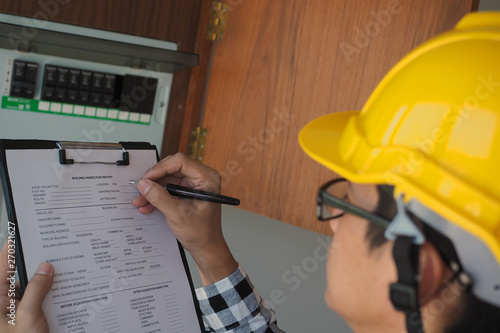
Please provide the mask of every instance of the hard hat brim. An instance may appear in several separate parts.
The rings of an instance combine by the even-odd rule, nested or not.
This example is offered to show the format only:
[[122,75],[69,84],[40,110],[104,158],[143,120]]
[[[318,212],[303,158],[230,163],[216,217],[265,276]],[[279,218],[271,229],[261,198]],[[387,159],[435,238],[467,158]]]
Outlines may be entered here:
[[348,122],[353,118],[359,115],[360,111],[344,111],[322,116],[311,121],[303,127],[299,134],[299,144],[306,154],[319,163],[351,181],[365,183],[368,181],[365,177],[361,178],[356,170],[346,161],[341,157],[339,149],[339,144],[342,134],[345,129]]

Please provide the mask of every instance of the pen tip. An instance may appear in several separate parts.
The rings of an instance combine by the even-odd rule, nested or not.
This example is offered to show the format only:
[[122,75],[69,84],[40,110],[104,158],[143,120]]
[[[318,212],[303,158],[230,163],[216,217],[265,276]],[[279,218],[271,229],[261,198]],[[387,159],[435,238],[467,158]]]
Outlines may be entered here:
[[138,184],[138,181],[134,180],[127,180],[126,182],[130,184]]

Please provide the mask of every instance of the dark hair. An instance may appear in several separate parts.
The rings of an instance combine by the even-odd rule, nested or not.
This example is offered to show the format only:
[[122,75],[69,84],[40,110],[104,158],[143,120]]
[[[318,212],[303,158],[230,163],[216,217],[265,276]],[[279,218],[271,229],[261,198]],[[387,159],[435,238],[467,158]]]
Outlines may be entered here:
[[[462,299],[462,304],[458,312],[445,331],[445,333],[500,333],[500,308],[481,301],[471,293],[470,288],[463,288]],[[431,242],[438,250],[442,256],[445,262],[449,263],[451,260],[459,262],[457,255],[452,242],[445,236],[413,216],[413,218],[418,225],[422,225],[424,234],[427,240]],[[396,203],[393,196],[393,187],[388,185],[378,185],[379,200],[377,205],[376,214],[392,220],[396,214],[397,210]],[[374,250],[384,244],[387,240],[384,235],[385,229],[369,222],[366,234],[370,250]]]
[[474,332],[483,333],[500,333],[500,308],[491,305],[480,300],[469,291],[463,294],[462,305],[460,312],[456,315],[457,320],[454,320],[452,324],[446,329],[445,333],[470,333]]

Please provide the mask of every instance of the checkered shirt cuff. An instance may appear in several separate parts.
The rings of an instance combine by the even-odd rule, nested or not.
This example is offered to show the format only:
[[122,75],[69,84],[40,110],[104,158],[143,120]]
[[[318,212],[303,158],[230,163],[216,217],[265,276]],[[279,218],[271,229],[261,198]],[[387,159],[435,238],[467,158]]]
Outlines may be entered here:
[[240,266],[236,271],[229,276],[207,287],[196,289],[197,297],[199,301],[206,329],[210,332],[257,333],[285,333],[276,326],[276,319],[273,311],[259,295],[250,281],[247,275]]

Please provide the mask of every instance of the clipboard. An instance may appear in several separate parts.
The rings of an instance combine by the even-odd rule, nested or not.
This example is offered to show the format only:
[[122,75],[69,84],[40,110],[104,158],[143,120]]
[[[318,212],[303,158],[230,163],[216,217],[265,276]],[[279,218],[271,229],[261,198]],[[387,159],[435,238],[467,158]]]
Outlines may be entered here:
[[134,185],[127,184],[126,180],[141,178],[144,172],[159,160],[156,147],[146,142],[95,143],[39,140],[0,140],[0,172],[9,222],[8,230],[15,248],[15,262],[22,292],[42,261],[52,262],[55,272],[54,283],[42,306],[52,332],[143,332],[170,331],[191,333],[205,331],[184,250],[170,230],[163,214],[157,211],[149,215],[141,215],[130,202],[139,193]]

